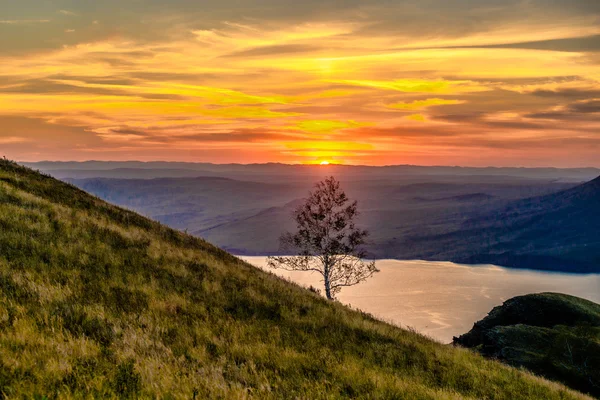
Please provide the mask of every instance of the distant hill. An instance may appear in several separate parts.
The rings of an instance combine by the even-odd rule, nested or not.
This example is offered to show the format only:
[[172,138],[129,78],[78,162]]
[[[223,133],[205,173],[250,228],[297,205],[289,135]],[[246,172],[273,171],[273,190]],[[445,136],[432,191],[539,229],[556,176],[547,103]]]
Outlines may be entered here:
[[[376,175],[368,179],[346,177],[341,183],[350,197],[358,200],[361,214],[358,222],[372,233],[368,251],[376,258],[423,259],[434,258],[440,251],[444,257],[461,256],[465,253],[446,254],[446,249],[458,249],[462,252],[471,249],[470,243],[463,240],[461,235],[444,238],[449,233],[465,231],[464,222],[488,212],[501,209],[516,200],[554,193],[576,185],[512,177],[468,176],[408,176],[392,178]],[[318,176],[305,181],[295,181],[293,176],[281,183],[276,176],[271,182],[203,176],[190,178],[124,179],[96,178],[66,180],[79,187],[106,200],[139,212],[175,228],[193,233],[237,254],[273,254],[279,251],[278,238],[283,232],[294,228],[291,216],[294,207],[308,193]],[[447,238],[450,246],[444,245]]]
[[491,263],[505,266],[576,272],[600,272],[600,177],[589,182],[556,193],[515,201],[501,208],[480,213],[466,221],[457,230],[441,235],[433,235],[417,239],[423,241],[437,243],[438,249],[430,258],[467,263]]
[[109,161],[61,162],[44,161],[35,163],[23,163],[32,168],[41,170],[59,178],[98,178],[102,177],[121,178],[139,178],[148,179],[160,177],[207,176],[219,176],[237,179],[246,178],[255,181],[286,182],[307,180],[313,182],[320,177],[330,174],[344,180],[355,179],[386,179],[410,176],[423,177],[433,176],[444,177],[484,177],[490,182],[503,177],[552,180],[559,182],[580,182],[589,180],[600,174],[600,168],[531,168],[487,167],[433,166],[401,165],[377,166],[351,165],[329,165],[325,167],[310,165],[295,165],[275,163],[253,164],[223,164],[153,161],[149,162],[131,161],[119,162]]
[[516,297],[493,309],[486,318],[476,323],[471,331],[453,340],[455,344],[474,349],[487,357],[500,360],[514,366],[522,366],[538,374],[564,383],[576,389],[600,397],[600,305],[576,297],[553,293],[543,293]]
[[438,198],[417,197],[413,198],[418,201],[428,201],[451,202],[485,202],[494,199],[494,196],[484,193],[468,193],[470,194],[465,194],[454,196]]
[[170,168],[156,169],[134,168],[116,168],[104,170],[92,170],[84,169],[80,170],[66,169],[61,169],[51,170],[52,176],[61,179],[75,179],[98,178],[140,179],[171,178],[216,176],[214,172],[197,169],[182,169]]
[[383,323],[255,268],[204,241],[109,204],[70,185],[0,159],[0,398],[169,398],[180,399],[235,398],[278,399],[306,398],[507,399],[580,399],[586,397],[558,385],[463,350],[441,345],[413,332]]

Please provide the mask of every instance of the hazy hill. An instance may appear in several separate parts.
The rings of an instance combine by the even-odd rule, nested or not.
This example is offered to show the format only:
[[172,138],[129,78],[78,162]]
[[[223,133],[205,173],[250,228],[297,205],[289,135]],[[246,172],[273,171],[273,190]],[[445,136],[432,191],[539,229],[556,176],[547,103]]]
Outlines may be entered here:
[[226,222],[242,220],[258,213],[278,202],[284,202],[303,195],[305,191],[288,184],[274,184],[242,181],[217,177],[197,177],[193,178],[121,179],[87,179],[70,181],[85,190],[110,202],[135,210],[177,229],[195,231],[197,227],[208,228],[220,225]]
[[[294,228],[291,214],[295,206],[310,190],[316,180],[296,181],[291,177],[289,182],[259,182],[211,177],[191,178],[129,179],[74,179],[69,181],[81,188],[106,200],[132,209],[175,228],[188,231],[237,254],[269,254],[279,251],[278,237],[285,231]],[[342,183],[349,196],[358,200],[361,213],[359,223],[371,231],[372,235],[368,250],[376,258],[422,258],[431,257],[442,248],[435,240],[420,240],[418,238],[450,233],[461,229],[465,221],[486,211],[497,210],[515,200],[556,192],[575,185],[571,184],[502,176],[407,176],[390,179],[378,175],[368,179],[345,178]]]
[[5,161],[0,161],[0,393],[7,398],[112,398],[116,397],[205,398],[299,398],[514,399],[574,399],[583,397],[551,383],[463,350],[447,347],[326,300],[313,293],[261,271],[203,241],[101,201],[69,185]]
[[97,170],[80,169],[82,170],[64,169],[49,170],[52,176],[61,179],[75,179],[98,178],[138,179],[173,178],[192,177],[207,177],[220,176],[213,172],[197,169],[188,169],[166,168],[156,169],[134,168],[113,168],[115,169]]
[[600,272],[600,200],[600,177],[591,181],[566,190],[551,194],[515,201],[502,208],[480,213],[467,221],[457,230],[444,235],[424,237],[421,240],[438,242],[441,246],[434,258],[470,263],[491,263],[508,266],[580,272]]
[[330,165],[324,167],[309,165],[294,165],[274,163],[256,164],[222,164],[154,161],[150,162],[129,161],[123,162],[99,161],[73,162],[47,162],[24,163],[28,166],[50,173],[55,177],[64,178],[114,177],[123,178],[145,178],[195,176],[218,176],[239,179],[248,179],[256,181],[284,182],[309,180],[313,182],[324,175],[334,175],[343,180],[362,179],[395,179],[409,176],[420,177],[436,176],[441,177],[486,177],[489,181],[494,177],[500,178],[504,177],[551,180],[569,182],[580,182],[589,180],[600,174],[600,168],[525,168],[489,167],[429,166],[404,165],[374,166]]
[[512,298],[500,306],[493,309],[486,318],[476,323],[470,332],[454,339],[454,343],[466,347],[475,349],[485,356],[501,360],[515,366],[523,366],[538,374],[561,381],[570,386],[600,397],[600,305],[580,298],[554,293],[543,293]]

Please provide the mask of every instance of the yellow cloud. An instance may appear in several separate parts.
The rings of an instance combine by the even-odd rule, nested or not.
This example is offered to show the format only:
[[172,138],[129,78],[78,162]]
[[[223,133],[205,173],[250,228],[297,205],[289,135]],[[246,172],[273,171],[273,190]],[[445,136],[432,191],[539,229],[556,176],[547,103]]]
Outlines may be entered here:
[[148,92],[179,95],[183,96],[198,97],[210,100],[214,103],[219,104],[286,104],[290,101],[284,96],[264,96],[252,95],[237,91],[221,88],[189,85],[177,84],[166,85],[168,86],[149,87]]
[[344,159],[360,155],[364,153],[368,153],[374,149],[374,145],[367,143],[362,143],[343,141],[298,141],[296,142],[288,142],[284,143],[285,150],[281,151],[282,154],[292,155],[296,157],[301,157],[301,162],[311,164],[316,163],[320,163],[325,160],[332,162],[334,159],[336,163],[344,163]]
[[439,80],[407,79],[402,79],[393,81],[365,80],[333,80],[329,82],[357,86],[368,87],[377,89],[397,91],[411,93],[464,93],[488,90],[486,87],[470,81],[464,80],[459,81]]
[[295,97],[295,100],[300,101],[308,101],[316,99],[324,99],[340,97],[349,97],[356,94],[358,90],[326,90],[321,92],[311,93]]
[[462,104],[466,102],[462,100],[449,99],[431,98],[424,100],[417,100],[410,102],[402,102],[388,105],[389,108],[399,109],[406,110],[419,110],[433,106]]
[[335,22],[329,22],[327,23],[308,23],[293,25],[286,24],[254,26],[237,23],[224,23],[228,27],[224,29],[198,30],[192,31],[198,41],[211,46],[226,48],[227,52],[236,51],[264,46],[280,45],[287,43],[293,43],[301,41],[322,40],[340,35],[349,34],[360,25],[355,23]]
[[211,104],[231,105],[240,104],[288,104],[291,100],[285,96],[266,96],[253,95],[239,91],[232,90],[224,88],[173,83],[158,82],[156,83],[146,83],[135,86],[131,85],[115,84],[89,83],[79,80],[51,79],[50,82],[64,84],[82,88],[116,90],[121,90],[126,94],[133,96],[148,95],[159,95],[187,97],[191,100],[200,98]]
[[301,113],[272,111],[268,109],[260,107],[223,107],[225,108],[207,109],[203,109],[197,110],[197,113],[206,116],[224,118],[242,118],[240,119],[249,118],[278,118],[300,116]]
[[426,117],[422,114],[412,114],[405,117],[408,119],[415,121],[423,122],[426,121]]
[[297,141],[293,142],[288,142],[284,143],[285,147],[292,150],[301,151],[308,151],[317,153],[326,152],[338,152],[362,150],[371,150],[374,145],[367,143],[362,143],[343,141]]
[[337,131],[343,129],[363,127],[368,126],[372,126],[372,123],[357,122],[352,120],[348,121],[324,120],[303,120],[305,121],[300,121],[291,127],[296,128],[306,132],[317,133],[329,133]]

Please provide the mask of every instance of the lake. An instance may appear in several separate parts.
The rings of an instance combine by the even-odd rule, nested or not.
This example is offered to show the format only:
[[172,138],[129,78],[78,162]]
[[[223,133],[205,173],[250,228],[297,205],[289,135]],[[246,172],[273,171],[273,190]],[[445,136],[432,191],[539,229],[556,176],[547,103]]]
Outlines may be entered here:
[[[547,292],[557,292],[574,295],[600,303],[600,274],[584,275],[567,274],[511,269],[490,265],[471,266],[447,262],[378,260],[376,265],[381,271],[369,280],[353,287],[344,288],[338,296],[339,301],[360,309],[388,322],[404,327],[410,327],[440,342],[450,343],[453,337],[469,331],[475,322],[483,318],[494,307],[515,296],[532,293]],[[323,289],[318,273],[273,270],[279,275],[305,286],[312,286]],[[242,256],[244,260],[260,268],[266,268],[266,257],[256,257]]]

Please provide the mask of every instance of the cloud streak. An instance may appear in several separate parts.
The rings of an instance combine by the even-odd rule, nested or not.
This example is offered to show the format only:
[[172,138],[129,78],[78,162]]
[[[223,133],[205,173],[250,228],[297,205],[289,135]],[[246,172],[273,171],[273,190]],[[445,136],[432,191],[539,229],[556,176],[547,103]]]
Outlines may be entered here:
[[21,20],[0,20],[0,24],[7,25],[18,25],[33,24],[48,23],[51,21],[48,19],[23,19]]

